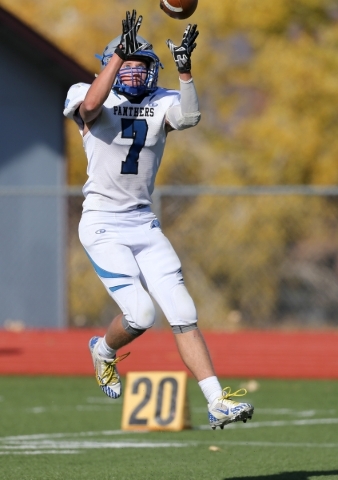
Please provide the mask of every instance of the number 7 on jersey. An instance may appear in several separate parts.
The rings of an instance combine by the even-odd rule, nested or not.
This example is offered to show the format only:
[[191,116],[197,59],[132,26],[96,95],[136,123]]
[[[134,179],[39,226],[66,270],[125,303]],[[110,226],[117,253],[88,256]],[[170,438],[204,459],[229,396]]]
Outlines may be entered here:
[[146,138],[148,131],[148,125],[145,119],[131,119],[121,118],[121,124],[122,138],[132,139],[134,141],[131,145],[125,161],[122,162],[121,169],[121,174],[131,174],[138,175],[138,162],[140,153],[145,144]]

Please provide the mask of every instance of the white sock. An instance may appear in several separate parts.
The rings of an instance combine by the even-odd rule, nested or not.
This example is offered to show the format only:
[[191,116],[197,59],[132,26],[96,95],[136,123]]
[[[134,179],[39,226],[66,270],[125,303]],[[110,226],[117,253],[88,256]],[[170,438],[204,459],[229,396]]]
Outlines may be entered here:
[[116,350],[115,350],[108,346],[108,345],[104,336],[103,338],[99,344],[98,349],[98,354],[104,358],[113,358],[116,354]]
[[205,397],[209,404],[210,404],[216,399],[221,397],[222,395],[222,388],[216,376],[211,376],[199,382],[198,383]]

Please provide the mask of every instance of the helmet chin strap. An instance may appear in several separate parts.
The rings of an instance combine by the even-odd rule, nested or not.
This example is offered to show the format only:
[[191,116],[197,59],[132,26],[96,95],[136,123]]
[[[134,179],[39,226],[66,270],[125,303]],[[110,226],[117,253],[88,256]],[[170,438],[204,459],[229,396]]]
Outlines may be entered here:
[[112,90],[116,91],[123,94],[124,93],[128,94],[132,96],[139,96],[145,94],[147,90],[145,85],[140,86],[136,87],[130,86],[123,84],[117,84],[113,85]]

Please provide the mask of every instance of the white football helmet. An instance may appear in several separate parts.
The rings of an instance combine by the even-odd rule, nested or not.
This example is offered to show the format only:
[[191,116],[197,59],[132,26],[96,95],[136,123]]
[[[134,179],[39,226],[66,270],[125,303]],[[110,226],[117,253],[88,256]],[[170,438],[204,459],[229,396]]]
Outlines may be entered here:
[[[159,71],[159,67],[164,68],[157,56],[154,52],[151,45],[142,36],[137,36],[139,47],[137,51],[130,58],[144,61],[147,65],[147,74],[143,84],[139,84],[125,85],[122,81],[120,73],[117,74],[114,84],[112,88],[114,90],[121,93],[126,93],[134,96],[138,96],[147,93],[153,93],[157,88],[157,83]],[[121,37],[116,37],[104,49],[102,56],[96,55],[96,57],[100,60],[102,70],[107,65],[114,53],[116,48],[121,42]],[[130,71],[130,77],[133,78],[133,70],[138,70],[128,67]],[[125,75],[127,69],[123,69]]]

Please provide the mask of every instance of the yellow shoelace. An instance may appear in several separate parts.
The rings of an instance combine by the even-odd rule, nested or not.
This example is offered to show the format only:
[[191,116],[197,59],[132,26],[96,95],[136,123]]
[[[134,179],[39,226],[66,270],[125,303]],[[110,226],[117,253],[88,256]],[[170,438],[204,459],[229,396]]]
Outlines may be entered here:
[[105,361],[104,363],[106,364],[105,369],[104,369],[100,379],[98,378],[99,376],[97,375],[97,380],[99,385],[101,386],[105,386],[112,382],[116,383],[118,381],[118,377],[116,373],[115,365],[119,362],[125,359],[130,353],[130,352],[127,353],[122,355],[110,361]]
[[220,397],[220,400],[231,400],[231,397],[242,396],[246,395],[247,394],[247,390],[244,388],[242,388],[234,392],[231,392],[231,387],[225,387],[222,391],[222,397]]

